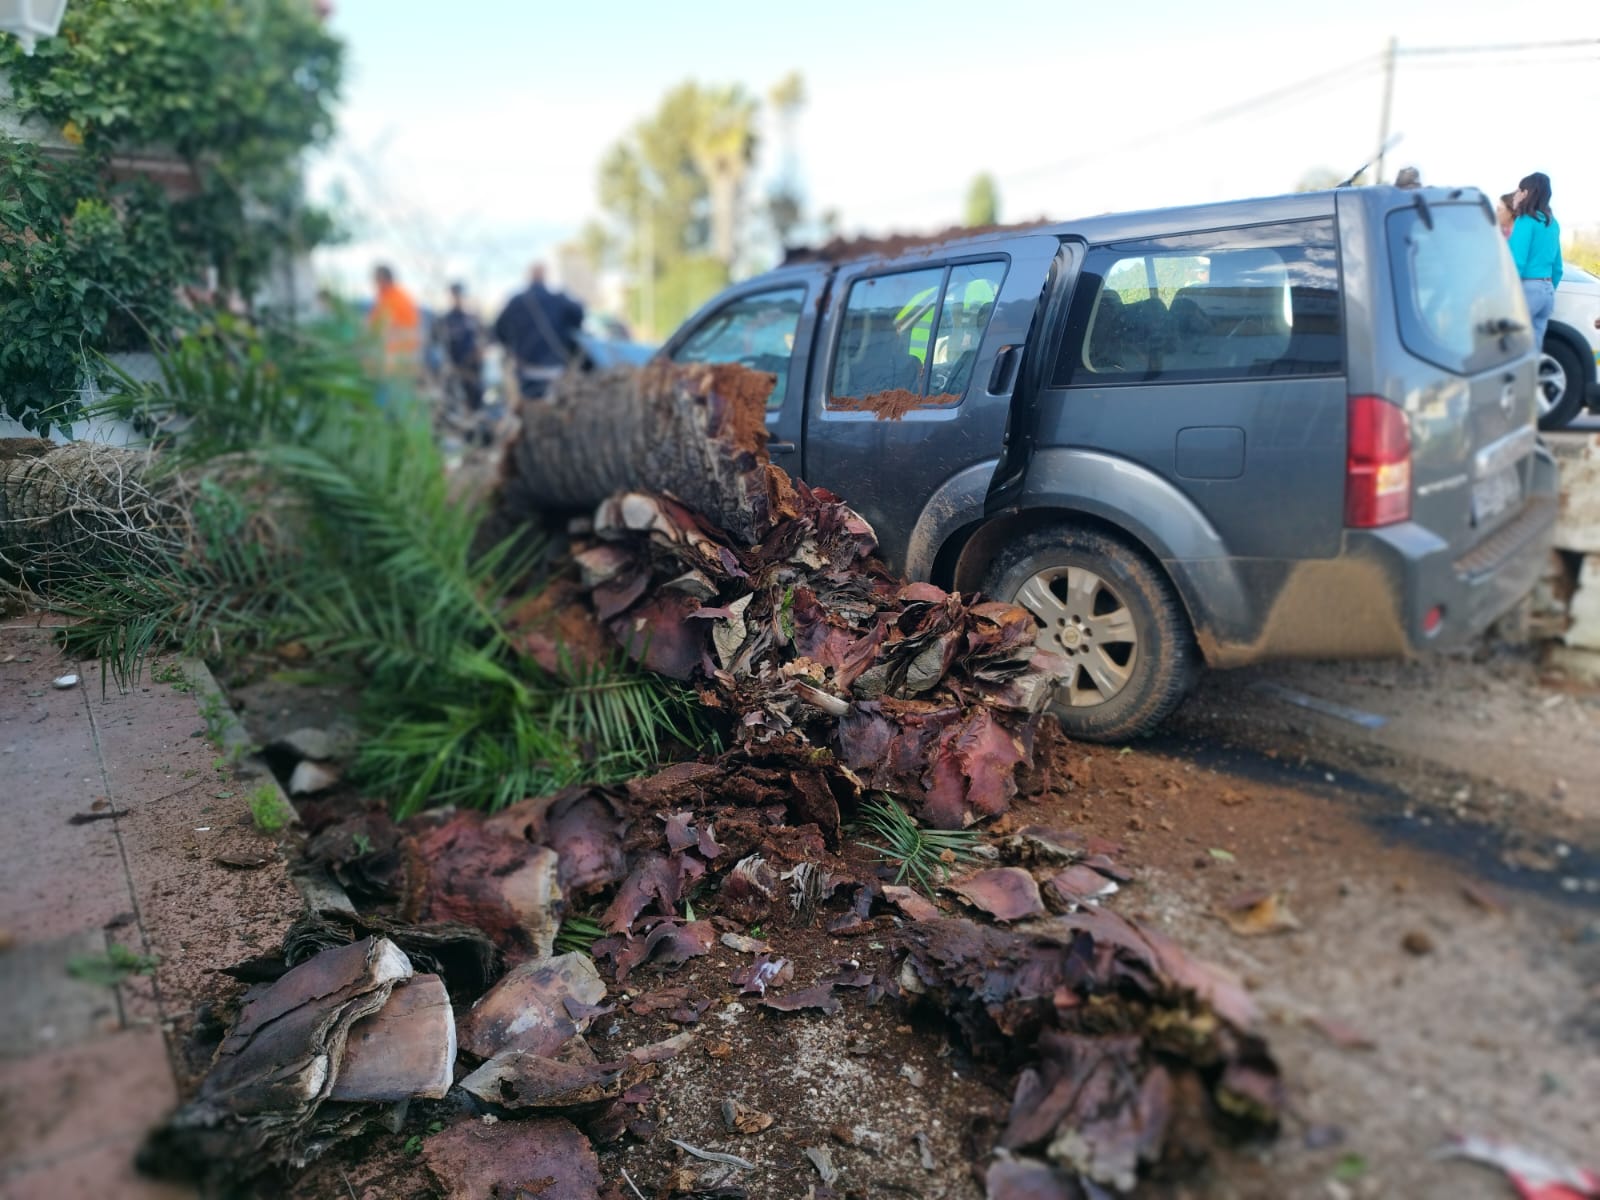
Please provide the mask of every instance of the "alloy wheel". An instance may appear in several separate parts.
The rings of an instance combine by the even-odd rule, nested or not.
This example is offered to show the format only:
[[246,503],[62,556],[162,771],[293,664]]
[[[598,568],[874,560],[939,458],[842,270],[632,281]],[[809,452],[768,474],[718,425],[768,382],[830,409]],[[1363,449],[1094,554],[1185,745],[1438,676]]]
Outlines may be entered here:
[[1567,391],[1567,380],[1565,371],[1560,362],[1548,353],[1543,353],[1539,360],[1537,384],[1537,398],[1540,416],[1545,416],[1561,403]]
[[1014,601],[1029,611],[1039,625],[1038,644],[1066,659],[1072,668],[1057,693],[1070,707],[1086,707],[1104,703],[1120,693],[1131,679],[1137,659],[1138,637],[1133,615],[1120,596],[1098,574],[1080,566],[1058,566],[1035,573],[1019,588]]

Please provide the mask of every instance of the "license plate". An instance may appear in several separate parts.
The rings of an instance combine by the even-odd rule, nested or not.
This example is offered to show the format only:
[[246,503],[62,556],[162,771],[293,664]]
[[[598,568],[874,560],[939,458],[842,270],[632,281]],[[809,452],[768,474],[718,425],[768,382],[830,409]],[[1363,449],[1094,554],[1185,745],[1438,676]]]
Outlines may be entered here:
[[1502,469],[1475,483],[1472,490],[1472,507],[1474,524],[1483,524],[1511,508],[1521,497],[1521,481],[1517,468],[1513,466]]

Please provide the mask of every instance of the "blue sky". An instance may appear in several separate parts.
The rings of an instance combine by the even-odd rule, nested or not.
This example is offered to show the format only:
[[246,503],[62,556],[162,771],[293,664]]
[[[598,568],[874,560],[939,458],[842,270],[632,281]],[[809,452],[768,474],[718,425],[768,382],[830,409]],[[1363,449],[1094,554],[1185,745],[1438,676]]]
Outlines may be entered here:
[[[806,195],[815,209],[836,209],[847,231],[942,227],[958,220],[967,183],[981,169],[999,178],[1004,218],[1050,217],[1287,191],[1312,167],[1352,170],[1376,149],[1381,92],[1377,58],[1391,34],[1406,48],[1600,38],[1600,2],[1555,0],[1524,8],[1469,0],[1352,0],[1305,6],[1244,0],[1114,5],[819,2],[760,6],[730,3],[567,5],[491,0],[443,5],[410,0],[336,0],[332,24],[351,47],[340,140],[314,167],[314,190],[340,180],[365,216],[358,242],[322,259],[322,269],[355,286],[375,256],[393,258],[427,295],[458,274],[492,300],[598,210],[594,174],[603,151],[682,79],[743,84],[759,96],[791,69],[804,73],[811,99],[797,126]],[[1568,229],[1600,225],[1600,157],[1594,149],[1600,106],[1600,44],[1574,50],[1401,57],[1390,126],[1405,137],[1388,164],[1417,163],[1428,180],[1505,190],[1532,169],[1552,175],[1557,215]],[[1311,89],[1295,87],[1348,66],[1351,70]],[[1223,121],[1199,119],[1234,105],[1245,110]],[[1285,88],[1290,94],[1261,106],[1244,103]]]

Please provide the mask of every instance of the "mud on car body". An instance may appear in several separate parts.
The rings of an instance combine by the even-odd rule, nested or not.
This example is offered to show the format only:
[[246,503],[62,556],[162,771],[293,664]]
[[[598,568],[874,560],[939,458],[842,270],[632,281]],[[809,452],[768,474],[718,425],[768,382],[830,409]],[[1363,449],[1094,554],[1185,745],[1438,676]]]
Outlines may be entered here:
[[1226,668],[1275,658],[1397,655],[1463,640],[1479,632],[1532,588],[1555,517],[1556,468],[1536,434],[1538,366],[1515,273],[1484,198],[1477,191],[1374,187],[1109,216],[892,249],[842,261],[799,261],[729,289],[687,322],[661,351],[675,361],[737,361],[775,374],[767,417],[774,461],[811,483],[840,493],[875,527],[886,560],[912,577],[1019,602],[1036,616],[1042,642],[1072,664],[1054,708],[1072,735],[1117,741],[1155,728],[1191,689],[1203,664]]

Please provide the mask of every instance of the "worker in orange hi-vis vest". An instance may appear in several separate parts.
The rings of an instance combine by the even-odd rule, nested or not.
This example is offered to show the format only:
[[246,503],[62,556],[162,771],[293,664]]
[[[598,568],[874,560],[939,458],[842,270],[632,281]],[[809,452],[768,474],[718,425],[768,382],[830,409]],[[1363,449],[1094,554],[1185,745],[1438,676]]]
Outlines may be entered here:
[[384,374],[414,376],[420,368],[422,345],[422,324],[420,311],[413,297],[397,283],[393,269],[386,265],[379,265],[374,270],[373,276],[376,295],[367,322],[380,337],[383,357],[382,368]]

